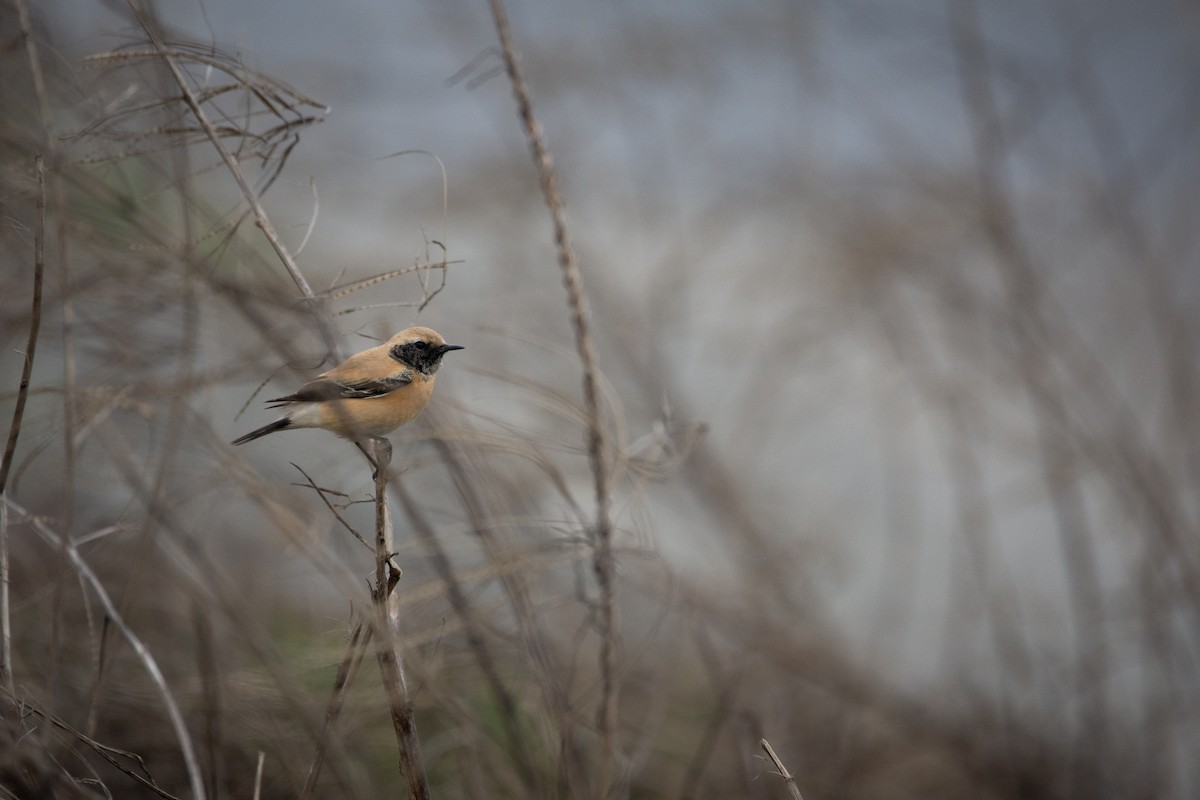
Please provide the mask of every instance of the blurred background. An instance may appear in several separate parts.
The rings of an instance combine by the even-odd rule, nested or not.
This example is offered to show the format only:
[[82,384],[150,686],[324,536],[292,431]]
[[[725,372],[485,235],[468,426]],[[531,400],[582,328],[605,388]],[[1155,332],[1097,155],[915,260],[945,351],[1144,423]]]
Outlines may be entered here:
[[[1200,372],[1197,361],[1200,17],[1188,3],[980,2],[509,2],[514,40],[558,174],[583,279],[599,366],[616,565],[617,630],[603,628],[581,373],[554,241],[487,3],[98,2],[5,0],[1,6],[0,432],[8,434],[32,324],[35,251],[44,244],[44,284],[32,379],[3,493],[11,639],[0,775],[7,796],[193,796],[182,747],[140,656],[119,632],[60,538],[67,535],[161,670],[184,715],[208,797],[373,797],[401,791],[394,740],[372,658],[353,678],[342,714],[322,732],[335,673],[368,600],[374,557],[349,532],[373,535],[371,473],[354,447],[322,431],[287,432],[234,450],[227,441],[272,419],[261,403],[412,323],[431,326],[467,350],[448,357],[430,411],[394,436],[401,638],[434,797],[786,797],[788,789],[758,746],[768,738],[806,798],[1189,798],[1200,792],[1200,500]],[[321,303],[306,303],[180,86],[187,86]],[[617,644],[615,747],[599,731],[604,641]],[[303,788],[320,741],[329,751],[316,787]]]

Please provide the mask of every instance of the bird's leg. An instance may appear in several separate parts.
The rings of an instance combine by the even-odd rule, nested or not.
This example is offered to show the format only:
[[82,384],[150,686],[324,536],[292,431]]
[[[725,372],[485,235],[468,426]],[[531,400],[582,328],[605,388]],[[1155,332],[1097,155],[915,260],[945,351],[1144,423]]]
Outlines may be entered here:
[[382,471],[386,471],[390,464],[392,455],[392,446],[390,440],[384,437],[372,436],[355,442],[374,467],[373,478],[378,480]]
[[373,450],[375,457],[377,475],[387,470],[390,465],[393,451],[391,441],[385,437],[372,437],[373,441]]

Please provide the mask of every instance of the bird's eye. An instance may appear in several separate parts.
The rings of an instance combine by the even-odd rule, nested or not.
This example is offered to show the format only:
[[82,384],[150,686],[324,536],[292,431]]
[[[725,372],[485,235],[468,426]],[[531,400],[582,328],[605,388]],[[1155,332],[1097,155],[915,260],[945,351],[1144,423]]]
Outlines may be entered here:
[[427,349],[428,343],[424,341],[417,341],[413,343],[413,347],[418,348],[416,349],[422,350]]

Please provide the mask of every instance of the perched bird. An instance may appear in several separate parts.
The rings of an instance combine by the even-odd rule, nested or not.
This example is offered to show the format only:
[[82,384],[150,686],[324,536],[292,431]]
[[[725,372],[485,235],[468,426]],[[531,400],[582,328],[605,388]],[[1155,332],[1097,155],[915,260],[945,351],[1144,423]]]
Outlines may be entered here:
[[295,393],[268,401],[269,407],[286,409],[282,418],[233,440],[235,446],[278,431],[294,428],[322,428],[352,440],[382,436],[415,419],[429,401],[443,354],[463,347],[449,344],[436,332],[426,327],[411,327],[397,334],[383,344],[358,353],[303,386]]

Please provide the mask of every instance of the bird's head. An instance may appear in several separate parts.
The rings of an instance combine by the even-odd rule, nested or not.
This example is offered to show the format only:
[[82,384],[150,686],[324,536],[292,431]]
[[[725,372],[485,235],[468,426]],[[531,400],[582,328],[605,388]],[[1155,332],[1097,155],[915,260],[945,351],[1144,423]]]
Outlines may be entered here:
[[387,342],[388,353],[395,360],[428,375],[434,374],[440,368],[442,356],[449,351],[464,349],[463,346],[447,344],[444,338],[434,330],[424,327],[412,327],[398,333]]

